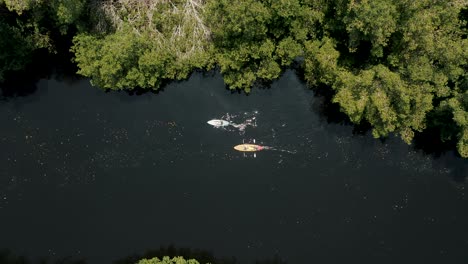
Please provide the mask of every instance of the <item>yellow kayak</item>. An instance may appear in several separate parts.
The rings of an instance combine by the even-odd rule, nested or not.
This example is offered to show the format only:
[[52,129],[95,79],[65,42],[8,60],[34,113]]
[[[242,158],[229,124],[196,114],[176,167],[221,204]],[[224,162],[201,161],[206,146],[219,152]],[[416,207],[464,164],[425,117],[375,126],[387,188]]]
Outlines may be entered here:
[[234,150],[235,149],[239,151],[246,152],[252,152],[259,151],[265,148],[259,145],[251,144],[241,144],[239,145],[234,146]]

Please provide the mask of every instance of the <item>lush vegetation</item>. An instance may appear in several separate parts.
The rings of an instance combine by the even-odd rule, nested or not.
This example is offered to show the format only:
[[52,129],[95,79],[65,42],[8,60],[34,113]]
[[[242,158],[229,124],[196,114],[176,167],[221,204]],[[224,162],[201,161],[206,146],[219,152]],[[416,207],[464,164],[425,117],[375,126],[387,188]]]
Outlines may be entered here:
[[374,137],[384,137],[391,133],[398,133],[404,141],[410,143],[416,133],[429,128],[440,133],[442,140],[455,140],[461,156],[468,158],[468,2],[464,0],[330,0],[108,0],[0,0],[0,81],[10,72],[21,69],[30,59],[34,50],[45,49],[55,53],[56,38],[73,38],[72,52],[80,74],[90,78],[95,85],[107,89],[131,89],[136,88],[157,89],[166,81],[183,79],[196,69],[219,68],[228,87],[248,91],[260,82],[267,82],[278,78],[286,67],[299,64],[306,80],[312,88],[319,86],[329,87],[334,95],[332,99],[355,124],[366,123],[372,125]]
[[172,258],[168,257],[164,257],[160,259],[156,257],[155,258],[147,259],[143,259],[137,262],[136,264],[200,264],[197,260],[191,259],[187,260],[182,257],[174,257]]
[[255,0],[235,1],[222,0],[218,1],[209,1],[206,6],[206,20],[212,32],[212,41],[214,48],[214,56],[220,68],[227,85],[234,89],[242,89],[249,91],[257,80],[272,80],[278,78],[284,68],[291,65],[293,61],[304,53],[304,43],[311,38],[316,40],[321,29],[320,23],[324,15],[319,8],[324,4],[319,1],[299,1]]
[[46,50],[51,53],[57,53],[56,46],[54,42],[59,39],[52,37],[55,35],[66,36],[70,27],[83,29],[85,19],[82,16],[85,6],[86,0],[57,0],[53,1],[35,0],[0,0],[0,81],[4,81],[6,76],[13,71],[21,70],[31,61],[33,53],[38,50]]
[[201,16],[204,3],[200,0],[189,0],[165,1],[161,0],[147,1],[123,0],[96,2],[92,28],[75,36],[73,50],[76,56],[75,61],[80,69],[78,73],[92,78],[93,83],[103,88],[110,89],[131,89],[137,87],[153,89],[158,89],[164,80],[185,79],[194,69],[207,67],[210,63],[209,51],[210,45],[209,39],[210,33]]

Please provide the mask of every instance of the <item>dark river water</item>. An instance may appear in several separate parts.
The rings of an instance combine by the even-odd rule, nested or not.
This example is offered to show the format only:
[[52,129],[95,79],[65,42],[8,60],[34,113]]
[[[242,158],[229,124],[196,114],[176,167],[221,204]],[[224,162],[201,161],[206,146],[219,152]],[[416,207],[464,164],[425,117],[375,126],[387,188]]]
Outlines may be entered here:
[[[219,74],[210,75],[194,74],[189,80],[170,84],[159,94],[130,95],[123,92],[105,92],[90,85],[88,80],[43,79],[36,83],[35,91],[25,96],[0,96],[0,248],[7,248],[16,254],[33,258],[40,256],[84,258],[89,263],[109,263],[135,253],[168,245],[209,251],[217,257],[235,257],[241,264],[277,256],[290,264],[319,263],[468,263],[468,201],[465,178],[468,174],[468,162],[449,151],[436,156],[404,143],[394,136],[383,141],[374,139],[369,133],[353,135],[353,126],[329,122],[322,112],[323,100],[306,87],[292,71],[288,71],[268,89],[256,89],[248,96],[226,90]],[[233,116],[232,121],[239,123],[248,118],[256,117],[257,127],[247,127],[244,134],[234,128],[226,130],[212,127],[205,122],[227,113]],[[232,146],[254,139],[260,144],[293,152],[266,150],[257,153],[257,158],[235,151]]]

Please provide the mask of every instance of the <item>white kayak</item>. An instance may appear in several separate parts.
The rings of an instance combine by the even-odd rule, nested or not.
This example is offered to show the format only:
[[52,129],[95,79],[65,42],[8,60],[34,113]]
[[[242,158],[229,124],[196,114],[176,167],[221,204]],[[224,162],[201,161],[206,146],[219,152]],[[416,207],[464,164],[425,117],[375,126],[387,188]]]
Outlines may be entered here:
[[208,121],[207,122],[207,123],[213,126],[220,127],[229,126],[231,123],[225,120],[217,119],[213,119]]

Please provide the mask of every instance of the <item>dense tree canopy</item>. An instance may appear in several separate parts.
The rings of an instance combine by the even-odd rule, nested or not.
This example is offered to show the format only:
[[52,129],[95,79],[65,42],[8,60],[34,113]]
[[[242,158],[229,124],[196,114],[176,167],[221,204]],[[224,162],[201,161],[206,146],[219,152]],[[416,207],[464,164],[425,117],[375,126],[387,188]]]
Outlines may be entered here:
[[73,51],[76,57],[75,61],[80,69],[78,73],[92,78],[94,84],[107,89],[131,89],[137,87],[155,89],[159,88],[163,80],[184,79],[196,68],[205,68],[210,65],[209,48],[210,50],[209,32],[199,14],[202,10],[202,1],[192,0],[164,1],[160,0],[152,1],[137,1],[121,0],[105,2],[97,8],[97,14],[94,29],[90,32],[82,32],[75,37]]
[[375,137],[387,136],[391,132],[398,132],[406,142],[410,143],[416,131],[421,131],[427,127],[427,115],[442,116],[432,113],[439,111],[452,112],[452,121],[446,118],[444,122],[455,122],[456,126],[446,139],[458,137],[458,150],[461,155],[467,157],[466,124],[466,91],[468,48],[468,41],[466,37],[466,21],[459,20],[459,15],[463,6],[461,1],[415,1],[396,0],[388,1],[337,1],[328,8],[333,11],[325,18],[327,34],[321,41],[310,41],[306,44],[305,77],[311,85],[326,84],[336,91],[333,101],[339,104],[343,112],[347,114],[354,123],[365,121],[371,123]]
[[221,68],[226,84],[232,89],[242,89],[249,91],[256,80],[270,80],[278,78],[285,66],[289,66],[295,58],[302,55],[303,51],[302,45],[307,39],[316,38],[319,24],[323,16],[319,9],[320,1],[280,0],[266,0],[262,1],[254,0],[241,0],[235,1],[221,0],[219,1],[208,1],[205,16],[211,30],[217,65]]
[[21,70],[24,66],[29,61],[30,57],[31,50],[34,49],[34,43],[32,42],[32,38],[24,35],[21,28],[12,26],[7,23],[4,18],[0,18],[0,38],[2,38],[2,41],[0,41],[0,81],[4,80],[6,74],[11,71]]
[[468,2],[464,0],[330,0],[147,0],[0,0],[0,80],[10,71],[22,69],[34,50],[46,48],[53,52],[55,43],[51,33],[58,32],[64,36],[74,29],[72,52],[80,74],[90,78],[95,85],[107,89],[131,89],[137,87],[157,90],[165,80],[184,79],[195,69],[207,69],[218,66],[228,87],[248,91],[259,81],[270,81],[279,77],[283,70],[294,62],[301,62],[305,79],[312,88],[318,85],[329,87],[334,95],[332,99],[354,123],[370,123],[375,137],[384,137],[391,133],[398,133],[409,144],[416,133],[429,127],[440,132],[442,140],[456,140],[459,154],[468,158]]
[[55,43],[51,36],[56,32],[62,34],[66,34],[69,26],[78,27],[82,27],[85,23],[79,19],[84,11],[86,0],[55,0],[51,1],[37,0],[0,0],[0,82],[4,79],[5,75],[9,72],[23,69],[26,64],[30,62],[32,54],[36,51],[42,49],[46,49],[52,53],[56,53]]

